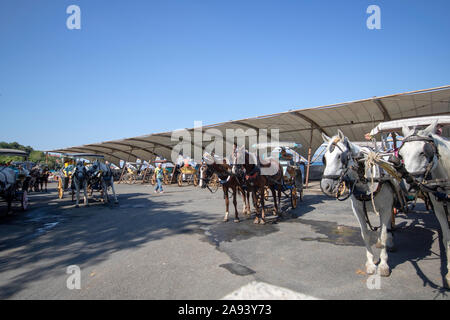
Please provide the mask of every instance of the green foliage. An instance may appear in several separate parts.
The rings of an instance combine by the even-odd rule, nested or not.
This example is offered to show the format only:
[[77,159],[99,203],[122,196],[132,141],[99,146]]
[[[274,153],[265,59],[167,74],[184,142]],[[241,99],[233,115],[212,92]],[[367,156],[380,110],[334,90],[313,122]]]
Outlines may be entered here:
[[[7,143],[7,142],[0,141],[0,148],[11,149],[16,149],[26,151],[29,155],[28,161],[46,163],[46,158],[45,153],[41,151],[35,150],[30,146],[24,146],[16,142]],[[11,161],[22,161],[23,159],[22,157],[6,156],[0,156],[0,163],[5,163]],[[50,169],[56,169],[56,159],[53,157],[48,157],[48,164]]]

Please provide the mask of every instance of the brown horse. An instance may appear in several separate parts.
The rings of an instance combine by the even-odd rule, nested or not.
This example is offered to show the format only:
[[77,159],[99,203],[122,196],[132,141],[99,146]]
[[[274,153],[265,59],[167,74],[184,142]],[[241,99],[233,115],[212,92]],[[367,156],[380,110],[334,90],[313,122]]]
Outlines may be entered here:
[[[244,147],[240,147],[232,157],[233,167],[232,172],[237,175],[244,175],[244,184],[252,194],[253,202],[257,214],[254,221],[255,224],[265,224],[265,196],[264,192],[266,185],[271,190],[274,201],[274,215],[281,215],[279,208],[281,196],[282,178],[283,180],[282,170],[278,161],[270,158],[263,161],[259,160],[256,155],[249,153]],[[261,218],[259,215],[259,209],[261,209]]]
[[239,192],[243,195],[244,206],[243,210],[244,214],[250,214],[250,206],[248,202],[248,194],[246,202],[246,194],[240,185],[243,184],[239,180],[237,176],[231,173],[231,165],[224,160],[220,161],[213,156],[207,153],[203,155],[204,163],[200,168],[200,188],[206,188],[209,181],[215,172],[220,180],[220,184],[222,185],[226,207],[224,221],[228,221],[229,209],[229,191],[232,190],[233,199],[233,203],[235,210],[235,217],[234,222],[239,222],[239,219],[237,205],[237,193]]
[[47,192],[48,178],[49,180],[50,171],[48,167],[46,166],[44,166],[41,173],[39,180],[40,187],[40,191],[44,191],[44,186],[45,188],[45,192]]

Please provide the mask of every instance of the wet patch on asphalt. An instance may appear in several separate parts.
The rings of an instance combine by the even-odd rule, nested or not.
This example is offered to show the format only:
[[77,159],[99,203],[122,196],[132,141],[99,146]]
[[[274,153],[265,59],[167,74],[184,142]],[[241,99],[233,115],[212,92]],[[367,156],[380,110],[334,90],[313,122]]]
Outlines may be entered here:
[[222,264],[218,266],[224,268],[227,270],[231,273],[235,275],[244,276],[250,275],[255,273],[255,271],[247,267],[237,263],[225,263],[227,264]]
[[[361,233],[359,227],[352,227],[343,225],[339,225],[335,222],[323,221],[311,220],[300,218],[296,219],[297,222],[311,226],[315,232],[326,236],[324,237],[305,237],[300,239],[303,241],[315,241],[334,244],[334,245],[349,246],[365,246],[361,236]],[[370,231],[370,242],[372,243],[376,242],[377,235],[376,232]]]
[[217,224],[210,227],[205,231],[202,230],[208,242],[209,242],[219,248],[221,242],[230,242],[234,240],[238,241],[243,240],[249,239],[255,237],[261,237],[279,231],[279,229],[275,224],[271,223],[266,223],[265,225],[255,224],[254,225],[252,217],[244,220],[242,220],[238,223],[235,223],[231,220],[227,222],[222,222]]

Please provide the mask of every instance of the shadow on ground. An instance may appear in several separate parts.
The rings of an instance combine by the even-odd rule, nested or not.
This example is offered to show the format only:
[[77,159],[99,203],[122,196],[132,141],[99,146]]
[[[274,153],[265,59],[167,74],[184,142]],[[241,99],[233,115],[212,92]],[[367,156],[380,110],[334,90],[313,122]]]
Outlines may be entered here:
[[[70,199],[56,200],[53,193],[33,196],[33,210],[2,218],[0,222],[0,272],[14,271],[21,267],[35,264],[31,270],[18,273],[8,280],[7,284],[0,287],[0,299],[9,298],[32,282],[61,274],[67,266],[75,264],[87,267],[105,260],[114,252],[131,248],[135,249],[148,242],[161,239],[194,228],[198,228],[208,223],[208,218],[200,213],[188,213],[183,211],[184,201],[152,201],[147,194],[135,193],[120,195],[120,205],[93,203],[90,207],[66,208],[73,203]],[[45,227],[52,226],[52,232],[46,232]],[[45,207],[38,204],[46,203]],[[45,233],[45,237],[39,237]]]

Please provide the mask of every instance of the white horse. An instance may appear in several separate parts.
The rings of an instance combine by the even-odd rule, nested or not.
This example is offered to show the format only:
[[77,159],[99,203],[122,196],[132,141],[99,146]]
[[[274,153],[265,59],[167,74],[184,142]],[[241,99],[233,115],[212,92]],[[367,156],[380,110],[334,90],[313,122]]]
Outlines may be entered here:
[[[338,135],[331,138],[322,133],[323,140],[328,143],[327,150],[323,157],[325,167],[323,176],[321,182],[321,189],[326,195],[338,197],[338,193],[341,186],[341,182],[345,180],[350,190],[354,187],[364,190],[370,191],[372,186],[369,178],[366,182],[362,181],[357,171],[358,166],[361,166],[355,158],[361,157],[362,148],[350,142],[344,135],[342,131],[338,130]],[[394,187],[393,183],[380,182],[379,186],[374,195],[374,202],[376,210],[379,214],[381,231],[377,245],[381,247],[380,260],[378,267],[378,271],[381,276],[390,276],[390,271],[387,250],[392,250],[394,246],[390,229],[392,214],[397,192]],[[368,228],[370,225],[368,218],[367,211],[374,211],[371,199],[366,193],[364,198],[355,192],[351,192],[350,199],[353,211],[360,225],[362,237],[366,247],[366,274],[375,274],[377,267],[373,260],[373,252],[370,243],[370,236]]]
[[75,189],[76,195],[76,206],[78,209],[79,205],[80,189],[83,188],[84,194],[84,205],[86,206],[90,205],[88,203],[87,189],[88,177],[87,170],[83,162],[82,161],[78,161],[74,170],[72,174],[72,179],[73,185]]
[[10,168],[6,167],[2,167],[1,169],[0,167],[0,195],[2,195],[6,201],[8,206],[7,209],[8,214],[11,213],[11,207],[12,201],[14,197],[16,180],[16,175],[14,170]]
[[[445,183],[449,184],[450,170],[450,142],[447,140],[435,134],[437,120],[425,129],[420,131],[416,130],[411,130],[407,127],[403,127],[404,142],[399,150],[399,157],[403,162],[406,170],[420,181],[426,180],[429,173],[432,180],[441,180]],[[441,190],[439,195],[435,192],[429,192],[429,197],[432,203],[435,214],[440,224],[443,236],[443,240],[447,258],[447,264],[446,285],[450,287],[450,233],[448,219],[445,211],[443,195],[448,197],[448,191]]]
[[94,174],[101,172],[101,183],[105,204],[109,201],[108,193],[107,192],[110,186],[114,197],[114,203],[118,204],[118,200],[115,192],[114,185],[113,173],[109,165],[107,165],[97,160],[93,163],[92,169],[95,173]]

